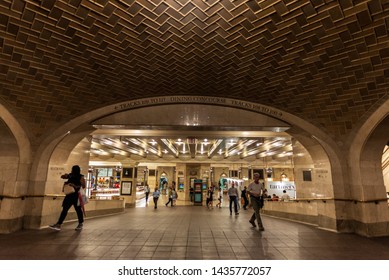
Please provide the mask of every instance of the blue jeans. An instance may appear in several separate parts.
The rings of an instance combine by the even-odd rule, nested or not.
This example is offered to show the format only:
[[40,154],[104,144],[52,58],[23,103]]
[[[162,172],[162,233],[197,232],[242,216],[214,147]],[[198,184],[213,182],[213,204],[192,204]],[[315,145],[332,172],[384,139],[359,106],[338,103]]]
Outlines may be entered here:
[[230,196],[230,202],[229,206],[230,210],[230,213],[232,213],[232,203],[234,203],[234,209],[235,213],[238,213],[237,202],[237,197],[235,196]]

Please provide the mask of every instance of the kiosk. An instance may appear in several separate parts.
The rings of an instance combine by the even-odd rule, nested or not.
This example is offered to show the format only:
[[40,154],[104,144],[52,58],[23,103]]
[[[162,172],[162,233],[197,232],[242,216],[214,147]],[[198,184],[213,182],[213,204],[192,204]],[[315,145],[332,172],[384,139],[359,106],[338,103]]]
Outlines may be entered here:
[[202,206],[202,199],[203,201],[202,194],[202,180],[200,179],[195,179],[194,182],[194,187],[193,185],[194,191],[194,205],[198,206]]

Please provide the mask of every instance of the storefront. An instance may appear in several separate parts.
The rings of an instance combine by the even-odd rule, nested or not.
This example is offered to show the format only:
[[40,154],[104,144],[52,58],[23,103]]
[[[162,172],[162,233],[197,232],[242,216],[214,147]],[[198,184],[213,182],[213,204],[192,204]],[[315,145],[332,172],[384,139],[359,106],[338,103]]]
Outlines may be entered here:
[[87,191],[91,198],[96,199],[119,199],[120,192],[121,168],[114,166],[105,166],[103,167],[90,167],[88,176],[88,180]]

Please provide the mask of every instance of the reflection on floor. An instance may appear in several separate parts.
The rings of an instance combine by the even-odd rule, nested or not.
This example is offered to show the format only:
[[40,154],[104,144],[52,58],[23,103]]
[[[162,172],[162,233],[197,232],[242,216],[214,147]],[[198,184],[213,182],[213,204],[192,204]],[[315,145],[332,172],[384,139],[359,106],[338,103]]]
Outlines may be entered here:
[[[144,192],[137,192],[136,201],[136,207],[146,207],[146,203],[145,196]],[[176,206],[192,206],[193,204],[192,202],[184,200],[185,199],[178,199],[175,203]],[[159,199],[158,201],[158,205],[162,205],[168,202],[168,195],[161,194]],[[226,194],[223,194],[222,207],[228,207],[228,198]],[[154,206],[153,198],[151,194],[150,194],[148,199],[147,206]],[[216,208],[216,204],[219,202],[215,199],[212,203],[213,207]],[[178,192],[179,197],[184,195],[180,192]]]
[[187,206],[165,207],[161,201],[157,210],[152,206],[128,209],[122,214],[90,219],[86,220],[84,228],[81,232],[75,232],[76,222],[65,223],[59,232],[46,228],[39,230],[27,230],[0,236],[0,259],[90,259],[94,260],[125,259],[209,259],[213,260],[220,259],[256,259],[279,260],[289,259],[298,260],[321,260],[328,259],[335,260],[358,259],[389,259],[389,237],[379,238],[366,238],[352,234],[340,234],[322,230],[312,226],[264,216],[263,220],[266,230],[262,233],[256,228],[252,228],[248,221],[252,211],[241,211],[239,216],[230,216],[228,207],[208,209],[204,206]]

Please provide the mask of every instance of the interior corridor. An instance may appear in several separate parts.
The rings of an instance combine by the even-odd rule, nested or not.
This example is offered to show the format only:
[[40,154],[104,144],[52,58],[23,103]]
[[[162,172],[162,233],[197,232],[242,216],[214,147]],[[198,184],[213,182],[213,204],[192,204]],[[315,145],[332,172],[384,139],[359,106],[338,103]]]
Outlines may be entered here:
[[186,206],[166,207],[161,202],[157,210],[151,206],[128,209],[122,214],[87,219],[81,232],[75,231],[76,221],[63,224],[61,231],[54,231],[49,228],[37,230],[24,230],[9,234],[0,234],[0,260],[74,260],[78,259],[97,260],[113,260],[117,259],[128,260],[158,259],[165,260],[173,259],[180,260],[252,260],[256,259],[275,260],[389,260],[389,237],[375,238],[367,238],[354,234],[341,234],[320,229],[313,226],[275,218],[263,215],[262,217],[266,230],[262,233],[256,228],[252,228],[248,221],[253,210],[241,211],[239,216],[229,215],[228,208],[208,210],[205,206]]

